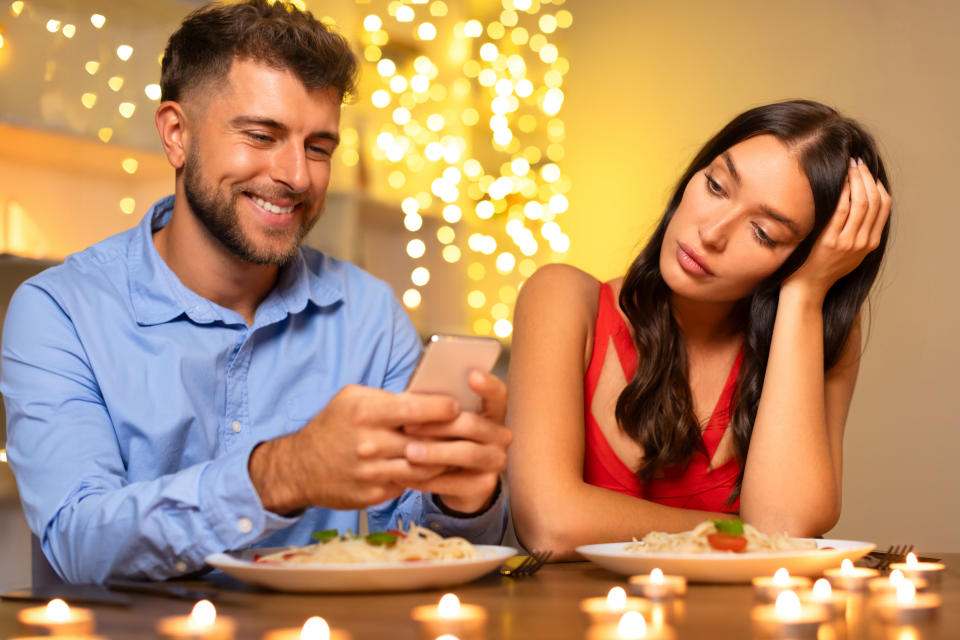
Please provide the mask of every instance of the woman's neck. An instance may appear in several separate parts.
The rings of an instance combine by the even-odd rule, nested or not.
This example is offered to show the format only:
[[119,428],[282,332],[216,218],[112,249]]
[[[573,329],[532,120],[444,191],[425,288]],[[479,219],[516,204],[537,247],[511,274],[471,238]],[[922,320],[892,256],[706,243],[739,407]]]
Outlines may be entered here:
[[696,345],[703,347],[717,346],[728,342],[742,333],[742,319],[737,302],[708,302],[691,300],[672,294],[671,305],[674,317],[688,346]]

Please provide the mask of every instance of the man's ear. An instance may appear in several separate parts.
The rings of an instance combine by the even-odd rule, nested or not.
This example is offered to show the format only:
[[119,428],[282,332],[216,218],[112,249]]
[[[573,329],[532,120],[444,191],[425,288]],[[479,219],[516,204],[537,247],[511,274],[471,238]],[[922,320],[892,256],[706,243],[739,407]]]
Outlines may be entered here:
[[155,122],[166,157],[175,170],[180,170],[185,164],[188,139],[186,114],[181,104],[174,101],[165,101],[158,106],[155,116]]

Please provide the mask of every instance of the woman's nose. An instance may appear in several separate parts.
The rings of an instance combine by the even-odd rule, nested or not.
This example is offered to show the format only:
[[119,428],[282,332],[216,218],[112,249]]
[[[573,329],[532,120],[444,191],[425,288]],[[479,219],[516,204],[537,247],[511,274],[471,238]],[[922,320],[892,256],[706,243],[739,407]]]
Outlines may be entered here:
[[698,232],[700,240],[704,247],[717,251],[722,251],[725,247],[735,216],[735,212],[723,212],[722,214],[712,215],[702,220],[698,227]]

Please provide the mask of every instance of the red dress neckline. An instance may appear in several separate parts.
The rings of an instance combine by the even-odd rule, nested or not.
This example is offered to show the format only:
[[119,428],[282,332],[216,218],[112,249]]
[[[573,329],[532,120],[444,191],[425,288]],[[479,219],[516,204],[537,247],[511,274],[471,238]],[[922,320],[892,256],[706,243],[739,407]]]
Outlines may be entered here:
[[612,342],[626,379],[631,380],[637,369],[637,351],[627,325],[619,311],[611,285],[601,282],[592,356],[584,380],[585,444],[584,455],[584,479],[587,483],[670,506],[714,511],[739,512],[739,498],[732,504],[726,504],[740,474],[741,464],[735,457],[713,470],[709,465],[729,423],[731,405],[735,391],[743,354],[741,346],[710,419],[702,434],[705,452],[697,452],[685,468],[674,467],[665,469],[662,476],[645,483],[618,457],[608,442],[592,412],[592,401],[607,352],[607,345]]

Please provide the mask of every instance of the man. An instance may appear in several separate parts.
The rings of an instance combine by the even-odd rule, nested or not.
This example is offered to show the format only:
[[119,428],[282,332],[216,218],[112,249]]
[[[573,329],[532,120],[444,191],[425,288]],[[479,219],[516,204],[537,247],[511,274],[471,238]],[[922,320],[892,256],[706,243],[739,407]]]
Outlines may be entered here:
[[299,245],[322,209],[338,133],[341,101],[352,89],[357,65],[345,41],[303,11],[258,0],[235,5],[210,5],[188,16],[168,44],[162,64],[162,100],[155,117],[163,149],[176,174],[174,195],[156,203],[138,227],[99,243],[25,283],[14,296],[4,328],[2,390],[8,409],[8,458],[17,478],[27,519],[55,570],[69,582],[92,582],[114,577],[163,579],[202,570],[207,554],[246,547],[308,543],[312,531],[330,528],[358,530],[359,508],[367,508],[371,531],[395,527],[397,517],[482,542],[498,542],[506,520],[498,480],[511,434],[502,426],[506,393],[500,380],[474,371],[470,384],[485,399],[483,415],[461,412],[452,398],[401,393],[420,353],[420,340],[388,287],[355,267]]

